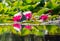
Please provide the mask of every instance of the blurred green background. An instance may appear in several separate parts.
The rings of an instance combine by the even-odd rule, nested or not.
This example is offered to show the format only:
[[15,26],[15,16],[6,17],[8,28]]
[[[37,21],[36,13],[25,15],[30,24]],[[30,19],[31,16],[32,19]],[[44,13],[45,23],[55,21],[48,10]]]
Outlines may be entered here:
[[[60,0],[0,0],[0,23],[6,23],[7,21],[8,23],[13,22],[12,18],[13,18],[14,14],[18,13],[20,11],[24,12],[24,11],[29,11],[29,10],[32,11],[32,12],[34,16],[39,16],[45,13],[45,12],[47,12],[48,10],[50,10],[50,9],[53,10],[53,13],[51,14],[52,16],[51,16],[51,19],[53,19],[56,18],[58,14],[59,15],[60,14]],[[4,26],[0,26],[0,36],[2,34],[11,32],[15,34],[21,35],[21,36],[24,36],[24,35],[34,34],[34,35],[40,36],[40,35],[43,35],[44,33],[43,30],[48,30],[49,35],[56,35],[57,34],[57,35],[60,35],[60,29],[59,26],[56,25],[47,25],[46,27],[45,25],[41,25],[41,26],[33,26],[33,30],[31,31],[30,30],[27,30],[23,28],[23,29],[21,30],[21,32],[17,32],[16,30],[14,30],[13,26],[5,26],[5,25]],[[38,23],[35,21],[33,23]],[[40,2],[40,3],[39,2]],[[38,3],[39,3],[39,4]]]

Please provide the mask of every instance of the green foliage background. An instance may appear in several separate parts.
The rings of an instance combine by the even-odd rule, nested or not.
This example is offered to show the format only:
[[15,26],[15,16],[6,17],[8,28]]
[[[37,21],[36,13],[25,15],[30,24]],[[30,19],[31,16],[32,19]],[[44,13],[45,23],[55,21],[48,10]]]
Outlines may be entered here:
[[[1,2],[0,3],[0,15],[3,15],[1,16],[0,17],[0,23],[10,22],[14,22],[12,20],[14,14],[18,13],[20,11],[25,12],[23,11],[28,11],[29,10],[33,12],[33,15],[38,16],[39,16],[51,9],[52,10],[53,10],[52,16],[53,14],[52,18],[55,18],[54,15],[59,15],[60,13],[60,0],[45,0],[47,1],[41,0],[6,0]],[[32,34],[40,36],[44,34],[43,31],[44,30],[48,30],[50,35],[51,35],[59,34],[60,36],[60,28],[57,27],[59,26],[53,25],[49,25],[45,26],[43,25],[41,26],[33,26],[33,30],[31,31],[24,28],[23,28],[21,32],[17,32],[13,29],[12,28],[14,27],[10,26],[0,26],[0,34],[5,33],[8,31],[8,32],[13,32],[14,34],[18,34],[22,36]],[[39,2],[41,3],[37,5],[37,2]],[[34,21],[34,22],[38,23],[35,21]],[[7,4],[8,4],[8,5],[7,6]],[[7,29],[7,30],[6,31],[6,29]],[[12,30],[13,31],[11,31],[11,30]]]

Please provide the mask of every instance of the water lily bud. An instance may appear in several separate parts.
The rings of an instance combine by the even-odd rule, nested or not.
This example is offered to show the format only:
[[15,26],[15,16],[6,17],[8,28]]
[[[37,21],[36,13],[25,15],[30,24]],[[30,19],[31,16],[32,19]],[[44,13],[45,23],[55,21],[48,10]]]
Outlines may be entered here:
[[20,31],[22,27],[21,24],[13,24],[14,29],[18,31]]
[[13,18],[13,21],[20,21],[22,19],[22,15],[20,11],[19,13],[15,14]]
[[52,10],[48,10],[49,14],[50,13],[54,12]]
[[26,25],[25,28],[29,30],[31,30],[32,27],[30,25]]
[[32,12],[31,11],[27,11],[23,13],[25,16],[27,20],[32,18]]

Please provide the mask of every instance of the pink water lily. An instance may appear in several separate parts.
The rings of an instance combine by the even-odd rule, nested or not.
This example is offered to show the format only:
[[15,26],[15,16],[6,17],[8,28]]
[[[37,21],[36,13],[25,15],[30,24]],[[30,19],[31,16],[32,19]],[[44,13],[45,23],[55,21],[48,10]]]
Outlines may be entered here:
[[22,15],[20,11],[19,13],[15,14],[13,18],[13,21],[20,21],[22,19]]
[[20,16],[17,16],[13,17],[13,21],[20,21],[22,18],[22,16],[18,15]]
[[31,11],[27,11],[23,13],[28,21],[29,18],[30,20],[32,16],[32,12]]
[[26,25],[25,28],[29,30],[31,30],[32,27],[30,25]]
[[40,20],[43,20],[44,21],[48,19],[48,15],[47,14],[43,14],[45,15],[40,16]]
[[26,19],[31,19],[32,15],[32,14],[29,13],[25,15]]
[[13,24],[14,29],[18,31],[20,31],[22,27],[21,24]]

